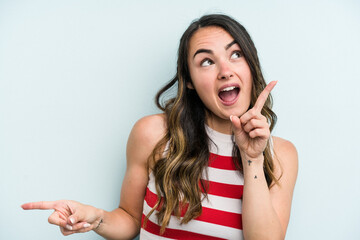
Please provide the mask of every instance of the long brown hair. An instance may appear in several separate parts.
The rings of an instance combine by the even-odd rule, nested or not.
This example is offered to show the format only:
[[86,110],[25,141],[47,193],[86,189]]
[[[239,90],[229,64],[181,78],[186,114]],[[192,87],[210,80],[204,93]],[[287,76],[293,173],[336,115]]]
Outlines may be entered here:
[[[204,170],[208,164],[209,154],[208,144],[210,140],[206,132],[205,123],[206,108],[200,99],[195,90],[187,88],[187,83],[192,81],[187,62],[190,39],[197,30],[204,27],[213,26],[221,27],[231,35],[239,45],[250,68],[253,81],[250,108],[254,105],[257,98],[266,85],[261,70],[256,48],[245,28],[235,20],[228,16],[219,14],[206,15],[191,23],[181,38],[178,51],[177,72],[174,78],[161,89],[156,96],[156,104],[166,114],[167,130],[166,135],[162,138],[153,151],[151,158],[153,169],[151,169],[155,178],[155,184],[158,198],[157,203],[144,220],[144,225],[149,216],[158,209],[157,219],[163,233],[170,220],[172,213],[179,218],[182,212],[186,212],[180,223],[187,223],[201,214],[202,189],[205,189],[205,197],[207,187],[201,179]],[[264,171],[269,188],[274,183],[279,183],[274,174],[274,168],[271,150],[268,143],[264,152]],[[271,110],[272,104],[272,98],[270,94],[262,111],[270,124],[270,131],[274,128],[276,121],[276,114]],[[242,163],[239,150],[234,143],[234,158],[238,170],[242,172]],[[175,97],[168,99],[163,98],[164,94],[173,88],[177,86],[177,93]]]

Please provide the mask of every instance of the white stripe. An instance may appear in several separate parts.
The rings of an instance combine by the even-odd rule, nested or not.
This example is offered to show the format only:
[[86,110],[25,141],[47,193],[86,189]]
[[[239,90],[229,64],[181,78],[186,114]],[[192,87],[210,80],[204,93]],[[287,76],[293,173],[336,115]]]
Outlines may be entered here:
[[[215,168],[209,167],[207,168],[208,172],[208,180],[211,181],[219,183],[229,184],[234,185],[243,185],[244,183],[243,175],[238,171],[234,170],[226,170]],[[155,182],[155,178],[152,172],[149,174],[149,178],[148,187],[151,191],[151,192],[156,193]],[[206,176],[204,172],[203,177],[203,179],[206,179]]]
[[214,141],[215,142],[210,141],[209,147],[209,151],[212,153],[224,156],[232,156],[233,148],[234,144],[232,140],[232,135],[224,134],[216,131],[210,128],[209,126],[205,125],[205,128],[210,139]]
[[[193,220],[188,224],[180,224],[180,220],[178,220],[175,216],[171,216],[169,224],[167,228],[182,230],[196,233],[211,236],[228,239],[243,239],[242,230],[230,227],[205,222],[197,220]],[[152,208],[147,205],[146,201],[144,201],[144,206],[143,211],[146,216]],[[150,216],[149,220],[153,222],[153,223],[157,223],[156,215],[157,211],[154,211],[152,215]]]
[[142,228],[141,227],[140,234],[140,240],[155,240],[153,239],[162,240],[171,240],[171,238],[162,237],[157,235],[155,235],[149,232]]
[[217,195],[208,194],[208,199],[205,198],[202,202],[202,206],[216,210],[219,210],[233,213],[240,214],[242,213],[242,203],[241,199],[236,199],[224,197],[216,196]]
[[[213,181],[215,182],[228,184],[237,185],[243,185],[244,183],[243,175],[238,171],[234,170],[227,170],[209,167],[207,168],[208,172],[209,181]],[[206,179],[205,176],[207,175],[204,175],[204,179]]]
[[155,180],[155,178],[152,171],[149,175],[148,187],[147,185],[148,189],[149,188],[151,192],[156,193]]
[[233,147],[234,146],[231,142],[230,144],[225,142],[218,141],[217,143],[216,141],[216,146],[212,141],[209,145],[209,151],[212,153],[223,156],[232,157]]

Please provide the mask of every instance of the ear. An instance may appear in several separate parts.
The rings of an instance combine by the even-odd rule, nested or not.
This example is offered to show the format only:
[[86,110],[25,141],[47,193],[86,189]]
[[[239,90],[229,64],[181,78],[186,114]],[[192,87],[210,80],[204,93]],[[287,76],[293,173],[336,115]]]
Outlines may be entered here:
[[190,81],[186,83],[187,88],[192,89],[194,89],[193,85]]

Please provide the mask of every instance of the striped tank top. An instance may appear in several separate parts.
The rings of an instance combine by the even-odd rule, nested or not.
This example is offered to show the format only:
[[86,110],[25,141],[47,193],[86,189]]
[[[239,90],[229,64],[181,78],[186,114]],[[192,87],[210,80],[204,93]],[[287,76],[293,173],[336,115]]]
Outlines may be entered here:
[[[203,178],[208,186],[208,198],[202,199],[202,212],[200,216],[192,220],[186,224],[180,224],[180,220],[172,216],[164,234],[160,236],[160,227],[157,222],[156,209],[147,222],[146,226],[141,228],[140,235],[140,240],[155,239],[202,239],[206,240],[219,239],[243,239],[242,228],[242,199],[244,179],[242,174],[236,169],[232,159],[233,144],[231,136],[217,132],[206,126],[207,133],[212,141],[209,146],[210,154],[208,167],[206,169],[208,175],[206,180],[205,173]],[[143,209],[142,222],[147,215],[156,204],[157,198],[154,175],[150,172],[149,180],[144,201]]]

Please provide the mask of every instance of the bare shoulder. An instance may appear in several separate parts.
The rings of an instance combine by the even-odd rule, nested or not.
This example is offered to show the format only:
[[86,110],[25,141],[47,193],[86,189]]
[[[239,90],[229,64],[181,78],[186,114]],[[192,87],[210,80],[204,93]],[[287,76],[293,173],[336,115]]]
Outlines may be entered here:
[[134,125],[129,136],[127,144],[126,155],[127,162],[126,173],[122,185],[120,201],[120,208],[125,210],[134,219],[136,219],[136,227],[139,227],[141,223],[142,210],[146,189],[148,183],[149,169],[148,159],[157,143],[160,141],[166,132],[166,125],[165,116],[161,113],[156,115],[147,116],[138,120]]
[[130,136],[135,138],[145,144],[152,144],[155,142],[157,143],[164,135],[166,131],[166,126],[165,115],[163,114],[154,114],[156,115],[152,115],[146,116],[138,120],[135,124],[131,132]]
[[164,114],[157,114],[153,115],[150,115],[142,118],[137,121],[133,127],[130,134],[127,145],[127,151],[128,159],[131,160],[135,158],[145,163],[152,152],[157,143],[162,139],[166,132],[166,119]]
[[287,181],[291,180],[291,182],[295,183],[297,175],[298,169],[298,154],[296,148],[293,143],[285,139],[278,137],[273,136],[272,138],[273,140],[274,156],[277,161],[274,161],[275,165],[279,165],[278,169],[282,169],[283,180],[287,180]]
[[285,139],[279,137],[273,136],[272,139],[273,139],[274,151],[277,155],[285,157],[293,157],[297,156],[297,152],[296,148],[293,143]]

